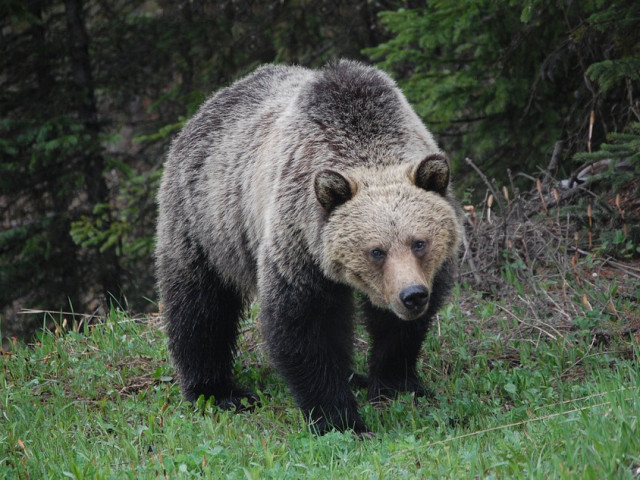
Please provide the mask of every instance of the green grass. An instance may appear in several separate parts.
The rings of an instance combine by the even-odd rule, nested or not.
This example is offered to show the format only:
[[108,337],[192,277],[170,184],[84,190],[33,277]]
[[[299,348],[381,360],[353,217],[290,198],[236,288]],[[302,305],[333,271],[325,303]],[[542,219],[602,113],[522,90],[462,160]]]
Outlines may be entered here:
[[[17,343],[3,352],[0,373],[0,478],[225,478],[240,479],[355,478],[359,479],[448,478],[640,478],[640,372],[638,348],[627,338],[597,347],[588,331],[580,330],[555,338],[508,338],[516,322],[495,303],[457,291],[451,306],[444,309],[424,348],[421,370],[436,394],[432,400],[403,397],[378,407],[364,402],[364,391],[357,392],[366,423],[378,434],[371,440],[359,440],[351,434],[333,432],[319,438],[311,434],[279,377],[268,366],[258,345],[254,319],[246,320],[243,348],[250,351],[239,358],[237,369],[242,382],[271,395],[263,398],[263,406],[251,413],[231,414],[206,404],[193,405],[182,400],[166,350],[166,340],[152,319],[134,320],[115,312],[104,323],[74,331],[43,332],[32,345]],[[363,364],[362,341],[358,342],[357,363]],[[490,320],[499,326],[491,329],[483,328]]]

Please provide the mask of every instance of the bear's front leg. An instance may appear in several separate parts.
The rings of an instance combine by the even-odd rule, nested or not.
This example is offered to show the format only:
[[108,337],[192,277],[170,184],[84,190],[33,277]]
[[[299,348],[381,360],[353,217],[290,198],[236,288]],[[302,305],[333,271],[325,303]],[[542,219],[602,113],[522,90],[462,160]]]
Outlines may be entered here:
[[298,405],[309,420],[313,429],[321,434],[334,428],[340,430],[352,429],[357,433],[366,433],[367,429],[358,412],[356,402],[348,383],[351,367],[353,342],[352,311],[352,292],[347,288],[331,282],[319,274],[309,273],[300,276],[298,284],[289,283],[272,264],[268,275],[263,275],[260,290],[260,318],[263,334],[271,359],[279,372],[284,378]]
[[413,321],[405,321],[396,317],[392,312],[378,308],[366,301],[363,306],[366,319],[366,323],[371,339],[371,347],[369,355],[369,377],[368,398],[371,402],[387,398],[393,398],[399,393],[409,392],[421,396],[429,396],[431,392],[426,388],[418,376],[416,364],[421,347],[430,323],[430,316],[426,315]]
[[158,258],[158,268],[161,274],[161,290],[163,297],[165,326],[169,341],[168,345],[179,374],[181,387],[186,400],[194,402],[202,395],[215,398],[215,403],[222,408],[240,410],[257,404],[260,400],[256,394],[236,385],[232,373],[232,369],[239,317],[243,307],[242,297],[236,290],[226,284],[208,264],[205,258],[194,255],[193,262],[179,262],[167,255]]

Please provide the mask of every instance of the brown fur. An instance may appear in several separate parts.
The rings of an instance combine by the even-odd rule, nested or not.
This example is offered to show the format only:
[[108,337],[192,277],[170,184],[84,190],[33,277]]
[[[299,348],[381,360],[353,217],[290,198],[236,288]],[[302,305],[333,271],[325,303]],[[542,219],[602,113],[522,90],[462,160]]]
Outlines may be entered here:
[[334,427],[366,431],[347,381],[351,373],[353,289],[363,293],[363,306],[372,341],[369,366],[369,398],[401,391],[424,392],[414,364],[431,319],[444,300],[452,284],[460,235],[460,224],[450,192],[448,162],[392,80],[380,70],[344,60],[315,72],[297,67],[266,66],[209,99],[173,142],[159,194],[160,206],[157,247],[158,282],[164,303],[170,351],[178,369],[185,397],[214,396],[220,405],[239,405],[242,397],[256,398],[236,385],[231,375],[238,319],[245,301],[258,297],[264,339],[273,363],[286,380],[298,403],[319,432]]
[[[402,165],[375,169],[367,168],[350,171],[344,175],[351,186],[353,197],[340,208],[336,208],[326,225],[322,236],[323,248],[324,271],[337,281],[349,284],[366,294],[372,303],[381,308],[389,308],[400,318],[410,320],[421,315],[424,311],[412,313],[407,311],[399,300],[399,294],[402,289],[411,285],[424,285],[431,291],[435,274],[446,260],[456,255],[460,240],[460,226],[456,212],[451,202],[440,195],[416,186],[415,174],[418,166],[407,167]],[[428,243],[427,252],[417,258],[411,251],[411,241],[421,239]],[[376,266],[368,253],[376,248],[380,248],[388,254],[384,264]]]

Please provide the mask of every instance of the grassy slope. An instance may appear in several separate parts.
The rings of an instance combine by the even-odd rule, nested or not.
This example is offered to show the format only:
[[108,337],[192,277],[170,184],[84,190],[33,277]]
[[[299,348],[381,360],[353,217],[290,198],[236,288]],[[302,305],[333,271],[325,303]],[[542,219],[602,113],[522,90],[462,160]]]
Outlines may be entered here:
[[[640,466],[640,371],[637,347],[625,341],[597,348],[588,332],[580,331],[555,339],[504,339],[515,321],[495,310],[495,304],[458,293],[451,307],[446,308],[425,345],[422,370],[437,394],[431,402],[406,396],[382,406],[368,405],[358,391],[366,422],[378,434],[374,440],[359,441],[350,434],[332,433],[319,438],[311,435],[277,375],[268,367],[256,345],[255,322],[250,318],[246,323],[245,352],[237,367],[242,382],[270,393],[255,413],[230,414],[202,404],[196,408],[182,401],[178,386],[171,381],[173,370],[167,360],[166,341],[152,320],[134,321],[115,313],[105,323],[75,332],[41,334],[36,345],[15,344],[10,352],[3,352],[0,373],[0,478],[429,478],[515,477],[520,478],[638,478]],[[502,326],[489,332],[482,325],[497,316]]]

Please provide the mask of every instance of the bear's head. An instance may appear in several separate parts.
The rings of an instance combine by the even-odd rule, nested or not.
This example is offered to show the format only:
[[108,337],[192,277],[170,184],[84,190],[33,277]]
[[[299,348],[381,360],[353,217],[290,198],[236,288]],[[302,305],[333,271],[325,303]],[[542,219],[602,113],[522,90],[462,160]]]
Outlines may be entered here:
[[344,172],[321,170],[314,178],[315,195],[323,210],[325,221],[322,231],[323,269],[330,278],[349,285],[367,295],[373,305],[389,309],[402,320],[413,320],[424,314],[427,309],[435,275],[444,263],[457,255],[461,236],[461,226],[452,203],[448,198],[449,168],[447,158],[440,154],[433,154],[416,164],[354,169]]

